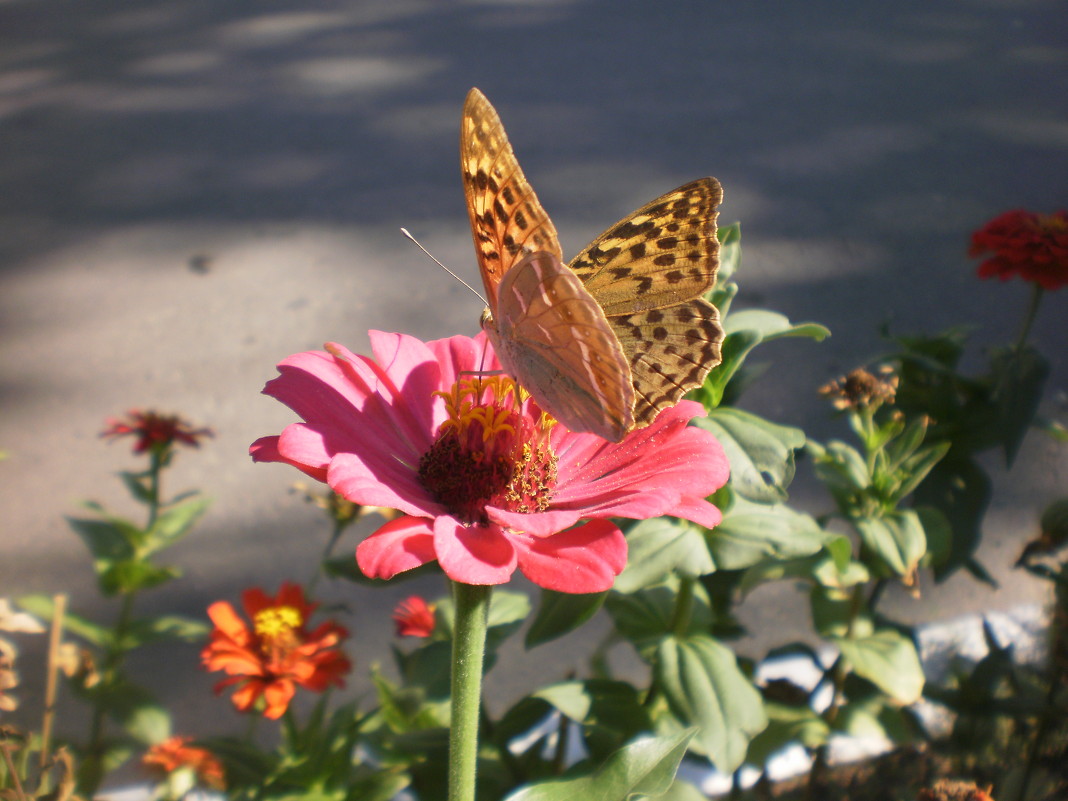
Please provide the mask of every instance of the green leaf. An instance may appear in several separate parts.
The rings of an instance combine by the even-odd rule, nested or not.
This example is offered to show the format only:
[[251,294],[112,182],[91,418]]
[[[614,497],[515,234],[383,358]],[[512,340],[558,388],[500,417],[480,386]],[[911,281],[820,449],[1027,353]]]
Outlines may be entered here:
[[149,488],[148,479],[151,473],[146,471],[137,472],[127,471],[121,471],[119,475],[126,487],[128,491],[135,500],[146,505],[152,503],[152,494]]
[[149,692],[141,687],[125,681],[121,681],[108,689],[102,697],[108,714],[119,723],[131,738],[145,745],[157,744],[168,738],[171,733],[171,720],[169,711],[159,704]]
[[576,629],[593,617],[603,604],[608,592],[581,594],[566,593],[542,589],[538,611],[525,637],[525,648],[530,649],[558,638]]
[[[633,644],[643,658],[650,659],[653,651],[664,638],[673,632],[680,580],[676,577],[670,577],[660,585],[628,594],[612,590],[606,600],[605,608],[611,616],[618,632]],[[708,632],[712,626],[713,618],[707,592],[699,582],[693,585],[693,604],[686,633]]]
[[707,636],[697,635],[684,638],[666,637],[657,650],[655,680],[664,693],[672,713],[683,725],[698,725],[698,732],[691,744],[691,750],[706,755],[720,771],[730,774],[743,763],[750,740],[767,726],[762,697],[745,674],[739,669],[734,652]]
[[667,792],[661,795],[655,796],[655,801],[708,801],[708,796],[690,782],[684,781],[676,777],[676,779],[669,788]]
[[720,243],[719,256],[719,266],[717,276],[717,283],[726,283],[732,280],[741,263],[741,238],[740,223],[736,222],[729,225],[718,227],[717,234]]
[[1031,345],[1018,350],[1011,348],[999,349],[993,353],[991,360],[994,387],[993,398],[997,406],[1000,420],[998,428],[1007,466],[1011,467],[1022,441],[1036,414],[1050,369],[1048,361]]
[[855,638],[831,637],[851,666],[855,673],[871,682],[897,702],[903,704],[916,703],[922,695],[925,679],[920,661],[913,642],[894,629],[881,629],[868,636]]
[[794,476],[795,468],[794,452],[805,445],[805,435],[800,429],[778,425],[746,412],[731,408],[717,408],[708,417],[695,419],[694,424],[712,432],[723,446],[731,468],[730,486],[737,494],[755,502],[772,503],[787,500],[786,490]]
[[627,534],[628,554],[627,566],[613,584],[617,592],[630,593],[655,584],[676,570],[685,575],[692,577],[712,572],[716,569],[709,554],[705,539],[695,525],[672,518],[654,518],[637,523]]
[[916,506],[931,506],[942,512],[952,528],[952,544],[948,560],[936,566],[936,577],[940,582],[961,567],[969,567],[982,537],[981,525],[991,498],[992,484],[989,477],[973,458],[959,459],[951,458],[938,463],[916,490],[913,499]]
[[802,337],[820,341],[830,336],[830,331],[825,326],[815,323],[792,324],[786,316],[769,310],[751,309],[732,314],[725,322],[725,329],[728,334],[744,331],[758,332],[762,342],[787,337]]
[[951,447],[951,442],[942,442],[922,449],[901,464],[900,470],[906,477],[899,485],[888,501],[897,504],[918,487],[931,471],[946,455]]
[[641,739],[622,748],[611,756],[591,775],[547,780],[526,786],[507,796],[506,801],[625,801],[635,796],[656,796],[667,792],[672,783],[693,731],[686,731],[679,734],[663,737]]
[[130,641],[139,645],[162,641],[176,641],[196,643],[205,639],[211,630],[211,626],[202,621],[175,615],[169,615],[135,620],[130,623],[127,636]]
[[581,725],[586,744],[592,758],[599,761],[641,732],[651,730],[652,726],[649,716],[642,704],[638,691],[632,686],[624,682],[602,679],[592,679],[583,681],[570,681],[547,686],[534,693],[532,697],[545,700],[567,718]]
[[896,511],[881,517],[859,517],[851,519],[866,548],[873,553],[895,573],[899,576],[908,577],[913,573],[926,553],[927,545],[924,530],[915,511],[910,509]]
[[834,496],[843,510],[848,510],[852,506],[854,496],[868,489],[872,482],[871,474],[863,456],[854,448],[841,441],[831,441],[825,447],[810,440],[805,446],[813,458],[813,468],[817,476]]
[[143,561],[129,560],[113,564],[99,576],[99,586],[102,593],[107,597],[118,595],[127,595],[142,590],[153,588],[181,576],[181,571],[176,568],[157,566]]
[[[63,629],[85,640],[92,645],[102,648],[111,643],[112,637],[110,628],[99,625],[72,613],[68,612],[63,617]],[[39,594],[32,594],[16,598],[16,603],[20,608],[40,619],[44,624],[48,625],[52,618],[54,607],[53,597]]]
[[91,554],[98,573],[102,572],[116,562],[134,556],[136,546],[144,536],[144,532],[130,522],[122,520],[105,520],[74,518],[67,518],[68,523],[85,544]]
[[768,727],[756,736],[750,743],[746,758],[746,762],[762,768],[770,757],[791,743],[799,743],[810,751],[829,742],[830,728],[826,722],[809,707],[789,706],[781,703],[765,702],[765,709],[769,719]]
[[913,507],[917,517],[924,531],[926,543],[926,554],[921,563],[927,565],[940,565],[945,564],[951,555],[953,532],[949,522],[941,511],[933,507],[925,506]]
[[262,787],[266,778],[272,775],[278,760],[278,755],[262,751],[252,743],[242,739],[227,737],[198,738],[195,745],[205,748],[220,759],[224,766],[228,790],[234,792],[241,788],[248,787],[258,789]]
[[695,391],[695,395],[705,407],[708,412],[719,407],[724,397],[728,385],[741,368],[747,355],[760,341],[759,333],[752,331],[741,331],[726,336],[721,345],[721,362],[708,375],[702,387]]
[[708,534],[708,547],[717,568],[727,570],[745,569],[768,560],[789,560],[812,555],[820,551],[830,538],[810,516],[797,512],[785,505],[752,503],[739,495],[725,511],[723,521]]
[[160,514],[155,523],[148,533],[146,541],[147,553],[157,552],[178,542],[189,532],[211,504],[211,500],[207,498],[193,498],[182,503],[167,508]]
[[766,560],[746,570],[739,587],[744,595],[761,583],[789,579],[801,579],[829,588],[847,588],[869,580],[870,574],[864,565],[852,559],[852,543],[847,537],[826,532],[827,539],[820,551],[810,556],[788,560]]

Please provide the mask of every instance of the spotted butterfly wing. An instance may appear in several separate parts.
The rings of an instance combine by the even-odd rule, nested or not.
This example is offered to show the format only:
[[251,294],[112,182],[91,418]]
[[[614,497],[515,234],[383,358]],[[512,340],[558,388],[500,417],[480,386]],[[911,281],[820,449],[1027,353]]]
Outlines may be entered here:
[[477,89],[472,89],[465,104],[461,140],[461,156],[465,193],[476,251],[489,306],[482,323],[503,366],[536,400],[540,407],[573,431],[588,432],[618,442],[633,426],[633,392],[627,358],[603,311],[575,275],[564,265],[556,231],[519,166],[495,110]]
[[[506,368],[549,413],[574,430],[589,431],[616,442],[633,426],[646,426],[662,410],[702,383],[709,370],[719,362],[723,333],[716,308],[700,297],[713,286],[718,262],[715,213],[723,193],[713,177],[690,183],[651,202],[608,229],[564,268],[556,230],[521,171],[497,114],[481,92],[473,88],[466,100],[461,137],[461,161],[472,233],[489,305],[483,324]],[[584,338],[574,336],[565,309],[578,321]],[[562,278],[566,273],[579,277],[581,284]],[[499,298],[499,292],[506,288],[507,301]]]
[[569,266],[605,313],[629,363],[635,395],[634,418],[638,428],[650,423],[662,409],[676,404],[686,392],[702,384],[710,370],[721,362],[721,345],[724,335],[717,309],[702,297],[714,286],[718,264],[717,212],[723,192],[716,178],[703,178],[678,188],[649,203],[613,225],[576,256]]

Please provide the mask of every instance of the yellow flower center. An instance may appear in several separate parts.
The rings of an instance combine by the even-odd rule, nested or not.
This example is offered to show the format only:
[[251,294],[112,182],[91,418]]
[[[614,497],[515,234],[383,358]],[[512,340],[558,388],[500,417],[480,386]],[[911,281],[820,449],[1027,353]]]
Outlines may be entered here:
[[273,644],[279,642],[291,643],[294,638],[293,632],[303,624],[303,619],[299,610],[290,606],[277,606],[263,609],[254,616],[254,628],[257,635],[266,643]]
[[504,376],[460,377],[449,391],[436,393],[445,400],[448,417],[438,429],[436,442],[420,460],[419,474],[425,488],[460,521],[487,525],[486,505],[527,513],[544,510],[548,507],[556,481],[556,458],[549,445],[549,432],[556,421],[543,413],[534,423],[522,412],[526,396],[511,379]]

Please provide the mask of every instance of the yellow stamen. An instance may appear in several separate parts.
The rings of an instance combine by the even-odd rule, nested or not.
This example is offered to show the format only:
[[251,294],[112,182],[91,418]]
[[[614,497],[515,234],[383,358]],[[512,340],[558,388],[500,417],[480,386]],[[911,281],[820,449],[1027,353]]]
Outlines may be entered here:
[[290,606],[278,606],[263,609],[254,616],[254,625],[255,631],[262,639],[270,641],[289,636],[292,631],[302,625],[303,621],[299,610]]

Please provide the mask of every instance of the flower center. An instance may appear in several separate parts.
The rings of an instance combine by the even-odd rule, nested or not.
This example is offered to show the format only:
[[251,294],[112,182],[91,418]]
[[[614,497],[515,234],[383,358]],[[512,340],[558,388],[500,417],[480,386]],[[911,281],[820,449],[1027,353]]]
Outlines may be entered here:
[[459,520],[468,524],[489,524],[484,510],[487,505],[523,513],[542,511],[548,507],[556,481],[556,457],[549,445],[549,432],[555,421],[547,415],[539,414],[536,419],[529,411],[530,398],[520,398],[518,389],[511,379],[501,376],[479,377],[458,379],[449,392],[438,393],[445,401],[449,416],[439,428],[435,442],[420,460],[419,475],[424,487]]
[[277,606],[263,609],[256,614],[253,619],[255,633],[259,636],[263,653],[272,660],[283,659],[292,649],[298,645],[300,640],[298,630],[304,621],[299,610],[291,606]]

